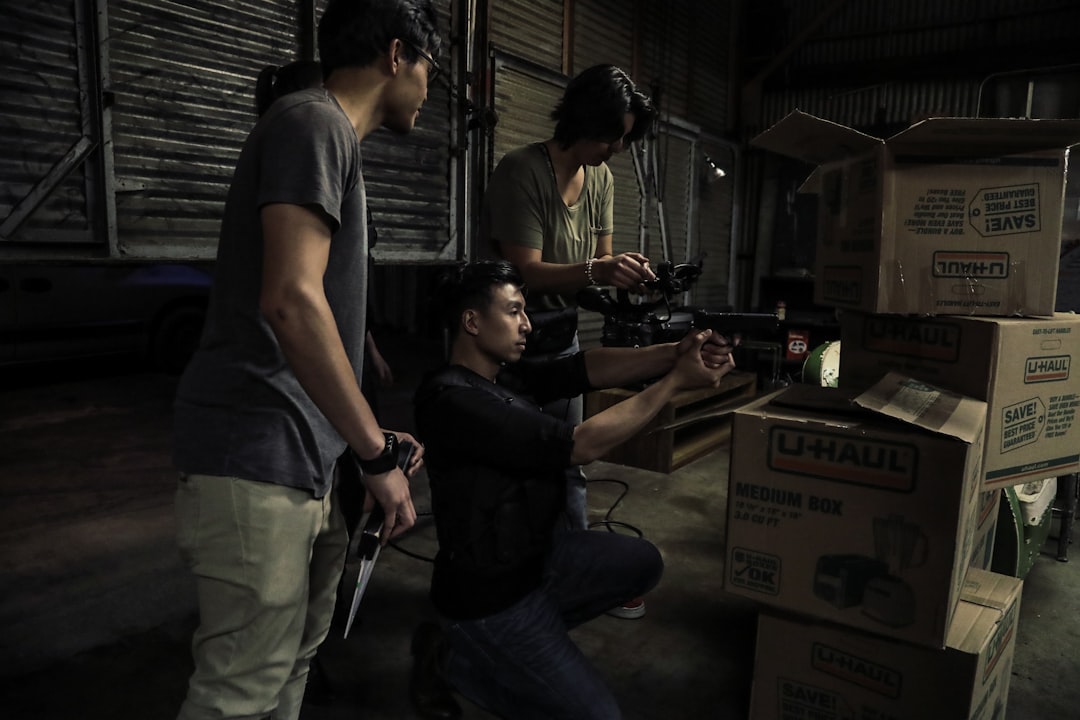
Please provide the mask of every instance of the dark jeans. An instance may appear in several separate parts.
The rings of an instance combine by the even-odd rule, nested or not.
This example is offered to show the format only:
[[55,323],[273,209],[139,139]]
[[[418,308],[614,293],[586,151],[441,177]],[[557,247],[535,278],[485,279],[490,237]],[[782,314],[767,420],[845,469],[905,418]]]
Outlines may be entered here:
[[[566,504],[565,515],[567,527],[571,530],[587,530],[587,479],[581,466],[573,465],[566,468]],[[549,402],[540,409],[546,414],[579,425],[583,422],[584,399],[580,395],[572,398],[558,399]],[[577,353],[580,349],[578,337],[575,333],[572,342],[567,348],[541,357],[553,359]]]
[[558,533],[547,564],[543,586],[502,612],[476,621],[443,621],[450,649],[446,673],[452,685],[467,698],[508,720],[617,720],[622,715],[603,678],[569,637],[568,630],[654,588],[663,572],[663,562],[657,549],[650,542],[636,537],[600,531],[573,531]]

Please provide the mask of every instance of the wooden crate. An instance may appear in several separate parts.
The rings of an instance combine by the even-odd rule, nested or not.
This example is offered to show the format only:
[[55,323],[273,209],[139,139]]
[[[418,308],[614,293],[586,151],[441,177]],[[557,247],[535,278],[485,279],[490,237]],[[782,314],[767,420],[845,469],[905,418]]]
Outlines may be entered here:
[[[649,470],[667,473],[700,457],[722,445],[730,436],[730,414],[712,415],[726,406],[737,405],[754,397],[756,393],[756,374],[734,370],[724,377],[719,388],[679,392],[642,431],[607,454],[603,460]],[[585,416],[590,417],[634,395],[636,391],[619,388],[595,391],[585,397]]]

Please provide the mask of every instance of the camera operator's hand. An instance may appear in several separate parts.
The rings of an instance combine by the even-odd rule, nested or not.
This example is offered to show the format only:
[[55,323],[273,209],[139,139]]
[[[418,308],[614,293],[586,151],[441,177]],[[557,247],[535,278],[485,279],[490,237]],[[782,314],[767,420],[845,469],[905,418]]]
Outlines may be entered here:
[[[677,357],[675,365],[670,374],[680,389],[692,389],[708,387],[716,387],[724,376],[736,367],[730,352],[715,352],[731,346],[714,344],[707,341],[715,334],[711,329],[690,332],[677,346]],[[707,344],[714,345],[714,348],[706,349]]]
[[649,258],[635,251],[596,259],[593,264],[593,275],[597,284],[612,286],[641,294],[645,292],[644,282],[654,280],[656,276],[649,266]]

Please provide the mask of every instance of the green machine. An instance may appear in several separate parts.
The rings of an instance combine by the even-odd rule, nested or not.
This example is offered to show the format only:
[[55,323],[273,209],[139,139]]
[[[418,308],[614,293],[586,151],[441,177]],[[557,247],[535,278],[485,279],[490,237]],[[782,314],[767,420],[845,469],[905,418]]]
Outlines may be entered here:
[[[1033,566],[1049,536],[1053,518],[1053,502],[1047,503],[1044,510],[1033,515],[1022,500],[1022,496],[1030,484],[1004,488],[1001,498],[991,566],[993,572],[1024,578]],[[1053,481],[1056,489],[1056,477],[1041,482]]]

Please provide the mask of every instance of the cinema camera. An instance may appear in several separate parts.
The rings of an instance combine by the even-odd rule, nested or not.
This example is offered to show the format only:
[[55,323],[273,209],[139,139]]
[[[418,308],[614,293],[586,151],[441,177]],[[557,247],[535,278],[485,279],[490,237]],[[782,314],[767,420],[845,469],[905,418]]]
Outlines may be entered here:
[[643,284],[657,297],[653,300],[634,302],[626,290],[618,289],[613,299],[609,290],[593,286],[579,291],[577,298],[580,307],[604,315],[601,345],[609,347],[636,347],[681,340],[692,328],[709,329],[726,337],[733,343],[743,339],[774,336],[779,326],[778,316],[772,313],[743,313],[710,311],[706,309],[671,305],[674,297],[689,290],[702,272],[701,264],[691,263],[675,264],[664,261],[656,267],[656,279]]

